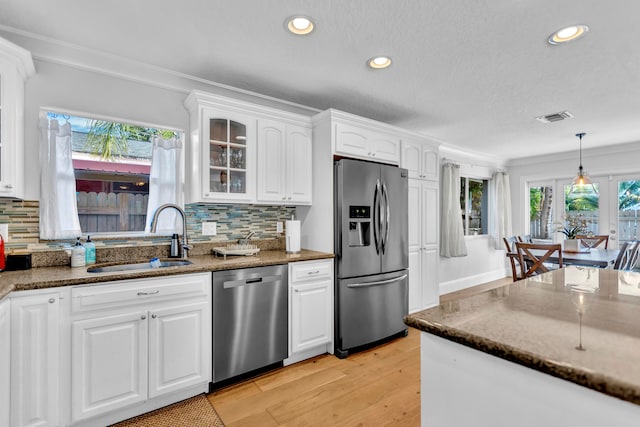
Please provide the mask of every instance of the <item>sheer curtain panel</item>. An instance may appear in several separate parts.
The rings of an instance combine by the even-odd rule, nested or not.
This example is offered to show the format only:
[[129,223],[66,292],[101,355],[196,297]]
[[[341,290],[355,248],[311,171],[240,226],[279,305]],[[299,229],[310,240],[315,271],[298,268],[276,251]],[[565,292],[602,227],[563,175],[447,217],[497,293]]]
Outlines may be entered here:
[[[160,205],[171,203],[183,206],[182,189],[183,182],[182,175],[182,145],[180,137],[173,137],[169,139],[164,139],[159,136],[153,136],[152,141],[153,146],[152,153],[152,160],[149,178],[149,193],[145,232],[150,232],[151,221],[155,212]],[[181,232],[181,219],[175,209],[168,209],[163,211],[158,219],[156,233],[167,234]]]
[[466,256],[467,252],[464,237],[464,230],[462,220],[462,212],[460,202],[460,166],[450,163],[443,164],[442,183],[442,205],[440,251],[441,257],[457,257]]
[[511,211],[510,188],[510,183],[508,174],[502,170],[494,173],[492,181],[494,188],[494,199],[490,206],[493,205],[493,213],[491,216],[493,219],[492,236],[494,240],[495,249],[503,249],[503,238],[508,237],[512,235],[512,220]]
[[81,235],[79,220],[77,210],[75,177],[72,159],[71,136],[71,126],[69,122],[60,125],[57,119],[49,120],[45,114],[41,116],[39,125],[41,133],[40,150],[41,177],[40,194],[40,238],[44,240],[59,239],[72,239]]

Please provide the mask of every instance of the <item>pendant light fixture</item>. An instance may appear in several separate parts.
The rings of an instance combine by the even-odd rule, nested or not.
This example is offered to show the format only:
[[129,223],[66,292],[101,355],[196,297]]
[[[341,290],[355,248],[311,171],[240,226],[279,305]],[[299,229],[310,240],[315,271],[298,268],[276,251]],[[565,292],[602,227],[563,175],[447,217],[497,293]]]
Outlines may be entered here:
[[572,181],[571,193],[580,192],[584,192],[586,186],[590,186],[590,190],[597,192],[590,178],[584,170],[582,163],[582,137],[587,134],[583,132],[584,133],[577,133],[576,135],[579,139],[579,166],[577,175]]

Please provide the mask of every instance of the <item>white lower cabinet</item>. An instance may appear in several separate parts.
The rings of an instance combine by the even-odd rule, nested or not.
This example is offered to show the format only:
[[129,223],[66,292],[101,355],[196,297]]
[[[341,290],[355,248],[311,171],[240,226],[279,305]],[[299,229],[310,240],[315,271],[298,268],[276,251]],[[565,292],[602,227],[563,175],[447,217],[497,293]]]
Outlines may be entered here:
[[333,353],[333,260],[322,260],[289,263],[289,285],[290,303],[289,307],[290,356],[285,363],[293,363],[303,359],[327,352]]
[[[139,405],[139,413],[148,412],[156,399],[186,390],[199,390],[191,395],[206,391],[211,378],[211,273],[204,273],[125,281],[89,286],[82,286],[72,289],[72,306],[71,397],[71,414],[73,423],[109,414],[108,422],[118,421],[117,411],[144,402],[147,406]],[[119,419],[127,418],[136,414],[129,411]],[[176,395],[175,402],[190,396]],[[172,402],[164,400],[158,407]]]
[[10,340],[11,336],[10,331],[10,298],[0,299],[0,426],[10,426],[10,377],[11,367],[10,365],[11,357],[10,348],[11,350]]
[[32,291],[16,292],[11,295],[11,421],[10,426],[57,426],[61,424],[61,406],[64,401],[61,397],[61,351],[64,347],[64,329],[68,327],[66,311],[68,300],[66,291],[47,291]]

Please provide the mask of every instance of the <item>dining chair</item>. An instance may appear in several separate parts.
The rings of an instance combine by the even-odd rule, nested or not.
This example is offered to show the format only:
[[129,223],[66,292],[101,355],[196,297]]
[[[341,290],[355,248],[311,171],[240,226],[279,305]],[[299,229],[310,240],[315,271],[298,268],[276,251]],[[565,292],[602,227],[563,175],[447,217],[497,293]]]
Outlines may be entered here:
[[519,242],[529,243],[533,243],[533,241],[531,235],[525,235],[521,236],[518,236],[517,238]]
[[628,271],[633,270],[636,266],[638,262],[638,259],[640,255],[640,241],[635,241],[631,243],[632,247],[630,250],[629,256],[626,264],[624,270]]
[[580,239],[581,245],[587,248],[596,248],[604,243],[604,249],[608,249],[608,245],[609,235],[576,235],[575,239]]
[[514,282],[523,278],[524,278],[522,274],[524,270],[521,266],[516,246],[518,239],[514,236],[509,237],[503,237],[503,241],[505,245],[506,251],[506,255],[510,262],[511,266],[512,274],[512,278]]
[[633,247],[636,246],[636,242],[624,242],[620,247],[618,255],[613,265],[613,270],[626,270],[630,262],[630,258],[632,254]]
[[[560,268],[563,268],[562,251],[562,244],[544,244],[517,242],[516,245],[521,265],[528,265],[523,276],[528,277],[550,271],[549,264],[551,261],[548,259],[557,252],[557,263],[553,262]],[[532,251],[535,250],[546,251],[541,255],[535,255]]]

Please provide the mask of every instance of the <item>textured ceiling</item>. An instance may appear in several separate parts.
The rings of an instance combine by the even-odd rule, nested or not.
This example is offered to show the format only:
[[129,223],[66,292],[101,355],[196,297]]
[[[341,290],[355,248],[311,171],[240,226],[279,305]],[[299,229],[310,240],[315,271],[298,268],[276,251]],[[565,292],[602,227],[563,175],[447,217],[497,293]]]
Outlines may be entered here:
[[[640,0],[304,0],[135,0],[85,1],[1,0],[0,5],[0,25],[81,46],[320,109],[331,107],[414,130],[456,147],[473,150],[506,159],[577,149],[576,132],[586,132],[583,148],[640,141],[640,24]],[[585,38],[563,45],[551,46],[545,42],[550,32],[578,22],[591,28]],[[293,36],[283,29],[286,18],[297,13],[313,17],[317,30],[309,36]],[[387,70],[374,71],[366,68],[366,59],[379,54],[391,55],[394,64]],[[550,124],[538,123],[535,116],[569,110],[576,118]]]

